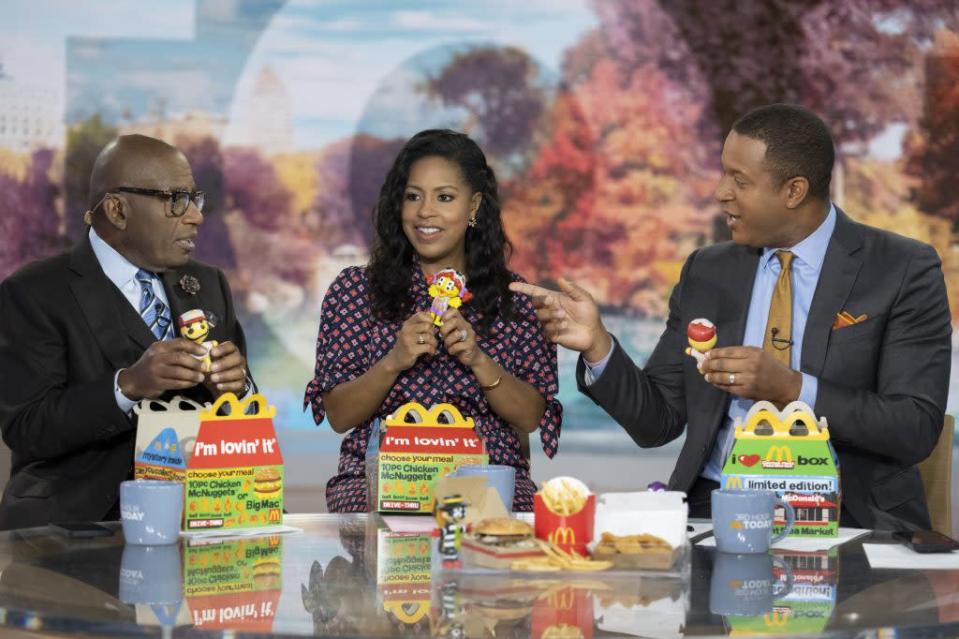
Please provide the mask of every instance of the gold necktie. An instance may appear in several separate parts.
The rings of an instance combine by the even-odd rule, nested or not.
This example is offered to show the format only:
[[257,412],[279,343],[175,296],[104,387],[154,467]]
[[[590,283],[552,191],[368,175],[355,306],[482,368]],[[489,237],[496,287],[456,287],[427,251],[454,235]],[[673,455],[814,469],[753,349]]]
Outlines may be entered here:
[[795,255],[788,251],[779,250],[776,255],[781,265],[781,270],[771,300],[763,345],[763,349],[770,353],[789,368],[791,363],[792,331],[792,302],[791,263]]

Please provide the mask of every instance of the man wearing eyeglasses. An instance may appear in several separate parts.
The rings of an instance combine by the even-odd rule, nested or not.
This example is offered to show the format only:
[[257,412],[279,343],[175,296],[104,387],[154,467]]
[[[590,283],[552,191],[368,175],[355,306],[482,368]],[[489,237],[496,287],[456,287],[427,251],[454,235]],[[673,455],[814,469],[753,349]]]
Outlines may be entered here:
[[[229,391],[244,396],[253,384],[246,370],[244,334],[235,316],[230,290],[220,270],[190,260],[203,219],[204,193],[196,190],[190,166],[183,154],[161,140],[130,134],[108,144],[97,158],[90,180],[90,209],[84,216],[91,229],[71,251],[25,267],[0,284],[0,430],[13,455],[11,476],[0,503],[0,529],[42,525],[54,521],[117,519],[119,483],[131,477],[135,437],[134,404],[144,398],[167,399],[178,393],[203,403]],[[207,350],[179,335],[177,319],[183,312],[200,309],[212,325],[208,339],[220,342],[210,353],[212,370],[205,372],[200,358]]]

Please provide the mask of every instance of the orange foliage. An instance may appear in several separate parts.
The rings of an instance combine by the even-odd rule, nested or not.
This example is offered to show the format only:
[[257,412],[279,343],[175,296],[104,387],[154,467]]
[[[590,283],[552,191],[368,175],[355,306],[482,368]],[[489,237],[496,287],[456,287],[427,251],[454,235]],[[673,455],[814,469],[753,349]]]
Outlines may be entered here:
[[716,144],[698,139],[696,132],[701,108],[674,82],[653,66],[642,66],[625,75],[609,60],[600,59],[579,84],[560,92],[552,107],[550,134],[526,174],[510,183],[504,218],[517,246],[514,268],[535,280],[548,282],[562,274],[591,283],[601,303],[630,308],[646,315],[664,315],[665,302],[685,255],[708,236],[710,211],[709,198],[717,175],[707,167],[716,163],[705,156]]

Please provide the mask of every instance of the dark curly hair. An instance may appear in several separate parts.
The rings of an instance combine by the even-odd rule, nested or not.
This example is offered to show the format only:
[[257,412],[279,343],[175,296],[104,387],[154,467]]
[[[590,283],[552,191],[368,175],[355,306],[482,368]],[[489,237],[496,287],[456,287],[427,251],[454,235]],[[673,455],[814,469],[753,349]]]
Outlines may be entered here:
[[403,321],[412,313],[411,280],[415,262],[414,249],[403,231],[401,217],[403,199],[412,165],[420,159],[433,156],[443,157],[459,166],[462,176],[472,189],[483,195],[474,227],[467,227],[465,242],[467,286],[474,297],[470,304],[480,312],[479,329],[486,332],[497,318],[508,319],[512,316],[512,297],[508,288],[511,278],[506,265],[513,247],[504,233],[496,178],[481,149],[467,135],[449,130],[432,129],[418,132],[401,149],[386,177],[373,212],[375,236],[368,269],[373,315],[388,321]]

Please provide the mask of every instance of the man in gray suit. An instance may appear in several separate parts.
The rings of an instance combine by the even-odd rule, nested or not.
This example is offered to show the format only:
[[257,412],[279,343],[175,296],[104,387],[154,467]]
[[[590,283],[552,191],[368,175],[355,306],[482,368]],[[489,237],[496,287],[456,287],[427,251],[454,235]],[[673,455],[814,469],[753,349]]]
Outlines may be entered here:
[[[855,222],[829,201],[829,186],[834,158],[833,142],[825,124],[811,111],[782,103],[756,109],[738,120],[725,141],[722,157],[723,173],[715,192],[734,240],[700,249],[689,256],[671,296],[666,328],[644,369],[639,368],[604,327],[595,302],[583,288],[561,279],[559,292],[522,284],[510,285],[513,291],[531,295],[550,340],[582,353],[576,372],[579,389],[609,413],[641,447],[662,446],[686,432],[686,439],[669,483],[670,489],[688,492],[692,516],[708,516],[710,493],[716,488],[736,417],[742,417],[757,399],[782,405],[800,398],[828,419],[832,440],[840,460],[843,495],[841,525],[885,529],[930,528],[930,521],[917,464],[932,452],[941,431],[949,384],[951,343],[950,315],[939,257],[929,245]],[[706,317],[716,324],[718,343],[701,364],[684,353],[688,322]]]

